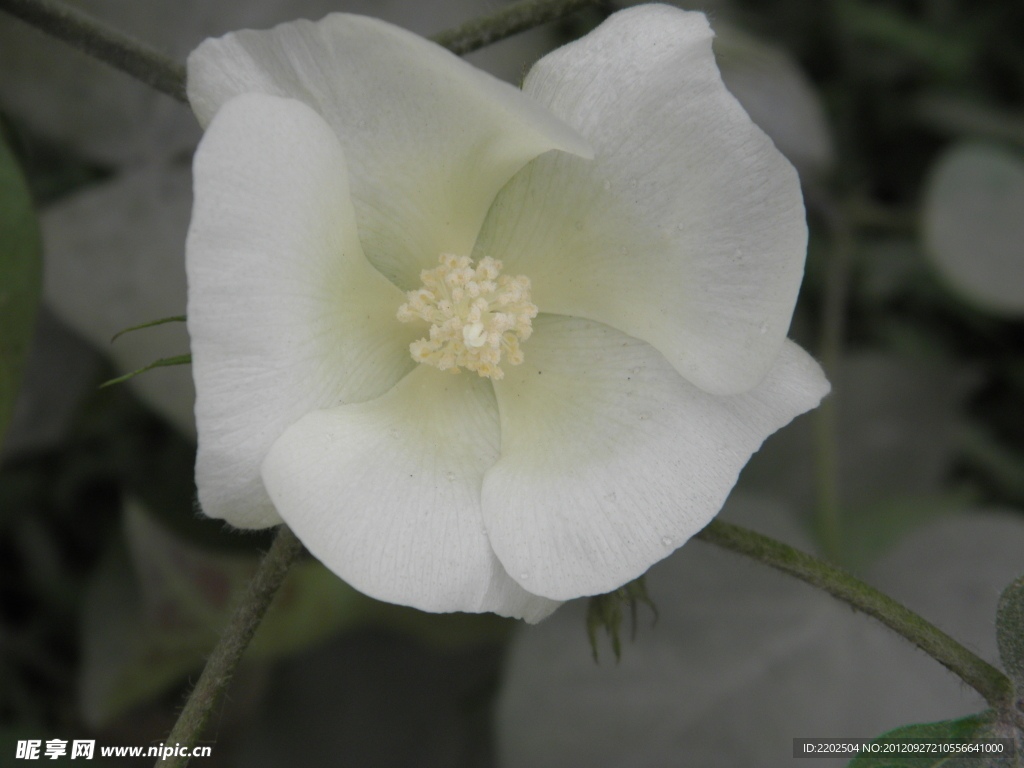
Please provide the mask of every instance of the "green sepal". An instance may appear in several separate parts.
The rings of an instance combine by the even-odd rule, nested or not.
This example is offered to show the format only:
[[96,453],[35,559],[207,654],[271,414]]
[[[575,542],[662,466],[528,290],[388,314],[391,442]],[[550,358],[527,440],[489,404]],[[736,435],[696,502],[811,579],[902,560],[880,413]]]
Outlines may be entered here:
[[159,325],[171,322],[186,322],[186,315],[178,315],[159,319],[148,322],[123,329],[115,334],[111,339],[111,343],[121,336],[129,332]]
[[1002,664],[1013,681],[1018,698],[1024,698],[1024,574],[1009,585],[1002,593],[998,607],[996,621],[997,640]]
[[637,623],[637,608],[639,603],[643,603],[650,607],[654,615],[654,623],[658,618],[658,610],[648,594],[644,576],[642,576],[611,592],[589,597],[587,616],[587,631],[595,663],[599,661],[598,646],[598,630],[603,628],[609,638],[617,663],[621,657],[621,645],[619,633],[623,616],[623,607],[628,605],[631,618],[631,637],[635,639]]
[[167,358],[163,358],[155,361],[141,368],[116,378],[108,380],[99,385],[103,388],[123,382],[137,375],[159,367],[187,364],[192,363],[191,354],[186,354]]

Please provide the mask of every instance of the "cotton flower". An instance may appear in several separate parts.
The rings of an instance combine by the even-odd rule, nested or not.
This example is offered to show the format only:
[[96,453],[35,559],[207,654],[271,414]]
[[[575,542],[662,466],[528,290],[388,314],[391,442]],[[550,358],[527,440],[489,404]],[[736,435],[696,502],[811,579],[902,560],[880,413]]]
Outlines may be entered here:
[[420,38],[379,21],[340,14],[206,41],[188,59],[189,98],[206,133],[194,159],[195,202],[186,255],[198,433],[197,484],[203,511],[244,529],[288,523],[312,553],[351,585],[374,597],[431,611],[491,611],[537,621],[566,599],[614,590],[678,548],[717,513],[745,462],[767,435],[818,403],[829,387],[814,360],[785,338],[803,270],[806,230],[797,174],[723,87],[711,51],[711,31],[703,15],[654,4],[618,12],[588,36],[546,56],[531,69],[520,92]]

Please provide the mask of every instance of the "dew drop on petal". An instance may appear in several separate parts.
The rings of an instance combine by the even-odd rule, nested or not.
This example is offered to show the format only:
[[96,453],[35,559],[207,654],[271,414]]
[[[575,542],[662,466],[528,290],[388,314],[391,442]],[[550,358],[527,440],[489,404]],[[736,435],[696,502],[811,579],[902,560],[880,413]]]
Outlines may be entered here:
[[661,540],[662,544],[667,547],[667,546],[671,546],[673,542],[671,538],[672,537],[665,536],[661,538]]
[[454,481],[456,478],[456,473],[451,471],[450,471],[445,474],[446,479],[450,482]]
[[767,322],[762,322],[760,326],[759,327],[759,331],[762,335],[766,334],[768,330],[768,326]]
[[398,439],[400,436],[399,430],[396,428],[391,428],[387,430],[387,435],[393,439]]
[[520,579],[522,580],[526,580],[529,578],[529,574],[524,572],[520,574]]
[[611,185],[610,181],[606,180],[603,185],[604,190],[607,191],[610,189]]

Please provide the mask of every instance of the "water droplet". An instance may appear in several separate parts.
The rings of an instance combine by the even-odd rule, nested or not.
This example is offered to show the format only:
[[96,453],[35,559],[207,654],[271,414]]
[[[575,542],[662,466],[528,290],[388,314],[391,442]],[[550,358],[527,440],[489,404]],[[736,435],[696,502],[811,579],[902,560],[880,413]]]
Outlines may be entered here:
[[768,323],[763,321],[759,327],[759,332],[763,335],[767,333],[768,329]]
[[606,191],[610,189],[611,185],[610,181],[606,180],[603,185],[604,190]]
[[529,576],[529,574],[524,572],[520,574],[520,579],[523,580],[528,580]]
[[741,257],[743,254],[743,250],[739,248],[737,248],[734,253],[735,258],[736,257]]
[[672,537],[665,536],[661,538],[661,540],[662,544],[667,547],[667,546],[671,546],[673,542],[671,538]]
[[387,435],[393,439],[398,439],[400,436],[399,430],[396,428],[391,428],[387,430]]
[[634,375],[638,374],[643,370],[643,366],[636,366],[629,369],[629,373]]
[[450,482],[454,481],[457,477],[455,472],[450,471],[445,474],[446,479]]
[[582,230],[584,226],[582,221],[577,221],[576,220],[575,225],[576,230],[580,231]]
[[676,229],[680,231],[684,231],[686,229],[686,225],[683,223],[679,223],[676,225]]

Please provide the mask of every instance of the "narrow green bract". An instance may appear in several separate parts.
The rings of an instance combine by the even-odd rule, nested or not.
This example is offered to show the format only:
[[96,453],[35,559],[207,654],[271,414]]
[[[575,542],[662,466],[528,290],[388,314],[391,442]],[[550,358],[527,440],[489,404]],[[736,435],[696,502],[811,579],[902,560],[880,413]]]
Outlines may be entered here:
[[997,639],[1002,663],[1014,684],[1018,700],[1024,697],[1024,574],[1007,587],[1001,595],[996,621]]

